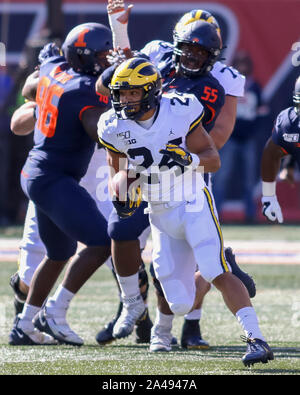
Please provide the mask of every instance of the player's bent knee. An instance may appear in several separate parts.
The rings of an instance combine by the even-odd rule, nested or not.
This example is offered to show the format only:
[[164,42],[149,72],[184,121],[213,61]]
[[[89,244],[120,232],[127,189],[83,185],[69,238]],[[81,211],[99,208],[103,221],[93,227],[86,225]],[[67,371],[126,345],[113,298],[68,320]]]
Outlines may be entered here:
[[193,303],[173,303],[169,302],[169,306],[172,312],[176,315],[185,315],[190,312],[193,306]]

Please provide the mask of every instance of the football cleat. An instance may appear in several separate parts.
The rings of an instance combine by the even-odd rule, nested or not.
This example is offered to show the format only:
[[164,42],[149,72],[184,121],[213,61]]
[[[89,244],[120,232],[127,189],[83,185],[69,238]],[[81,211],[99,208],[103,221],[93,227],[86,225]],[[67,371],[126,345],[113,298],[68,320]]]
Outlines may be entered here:
[[78,336],[69,326],[64,315],[60,317],[53,316],[47,313],[46,307],[42,308],[37,315],[34,317],[33,322],[34,326],[39,330],[47,333],[56,339],[59,343],[64,344],[79,346],[83,345],[83,339]]
[[12,330],[9,336],[9,344],[18,346],[37,345],[57,345],[58,343],[53,337],[46,334],[42,332],[35,328],[31,320],[27,320],[21,319],[17,316]]
[[268,344],[264,341],[260,339],[258,339],[246,338],[245,341],[243,336],[242,339],[247,343],[247,347],[246,354],[243,356],[242,361],[245,366],[250,366],[260,362],[264,363],[268,363],[269,360],[273,360],[274,356],[272,351]]
[[225,254],[226,260],[230,265],[232,269],[232,273],[241,280],[247,289],[248,291],[249,297],[251,298],[255,297],[256,293],[256,286],[254,281],[251,276],[247,273],[241,270],[237,263],[235,259],[235,255],[233,253],[232,249],[229,247],[225,249]]
[[150,318],[148,309],[147,307],[145,315],[143,315],[143,318],[137,321],[135,327],[135,331],[136,335],[135,342],[138,344],[149,343],[151,338],[151,328],[153,327],[153,323]]
[[12,275],[10,279],[10,283],[9,283],[13,290],[15,295],[14,299],[14,303],[15,313],[16,316],[22,312],[27,295],[20,291],[19,286],[20,278],[17,272],[16,273]]
[[152,352],[167,352],[171,351],[172,347],[171,343],[172,341],[172,335],[170,330],[159,325],[155,325],[152,327],[151,334],[151,338],[149,351]]
[[130,335],[133,331],[135,325],[138,320],[142,320],[146,316],[147,310],[140,294],[135,297],[123,299],[123,307],[122,312],[120,316],[116,322],[113,329],[113,337],[118,339],[126,337]]
[[116,340],[117,339],[113,337],[113,329],[115,324],[121,313],[123,305],[120,301],[116,316],[107,324],[105,326],[102,330],[100,330],[96,336],[96,341],[97,341],[99,345],[105,345],[110,343]]
[[185,349],[209,349],[209,343],[202,339],[200,328],[199,320],[186,320],[185,318],[184,323],[182,330],[181,341],[181,347]]

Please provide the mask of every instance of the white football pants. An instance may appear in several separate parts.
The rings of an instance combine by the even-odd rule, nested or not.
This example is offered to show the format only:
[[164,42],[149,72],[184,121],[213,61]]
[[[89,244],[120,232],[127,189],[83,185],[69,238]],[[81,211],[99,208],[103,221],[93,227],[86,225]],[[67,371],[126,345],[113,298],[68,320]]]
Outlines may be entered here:
[[197,265],[202,275],[207,281],[211,282],[218,276],[225,272],[232,271],[225,258],[222,234],[215,210],[212,195],[206,187],[204,193],[204,202],[201,211],[188,211],[188,205],[192,203],[183,202],[175,208],[168,208],[166,204],[151,205],[150,220],[153,244],[153,251],[152,255],[154,270],[157,278],[160,282],[166,299],[173,313],[180,315],[185,315],[191,310],[194,303],[196,293],[194,276]]

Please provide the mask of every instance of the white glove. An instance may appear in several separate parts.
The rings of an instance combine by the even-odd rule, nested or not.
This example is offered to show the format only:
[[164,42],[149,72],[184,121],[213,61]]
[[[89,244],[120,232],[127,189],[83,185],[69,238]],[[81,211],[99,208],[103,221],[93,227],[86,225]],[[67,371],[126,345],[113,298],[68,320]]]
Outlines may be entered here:
[[114,50],[119,48],[124,50],[130,48],[130,44],[127,30],[129,17],[133,5],[129,5],[127,9],[125,9],[125,5],[123,0],[108,0],[108,4],[107,8],[109,23],[112,31]]
[[283,223],[283,217],[280,205],[279,204],[276,195],[272,195],[274,196],[263,196],[261,202],[262,200],[262,206],[263,204],[262,211],[263,215],[273,222],[277,220],[279,223]]

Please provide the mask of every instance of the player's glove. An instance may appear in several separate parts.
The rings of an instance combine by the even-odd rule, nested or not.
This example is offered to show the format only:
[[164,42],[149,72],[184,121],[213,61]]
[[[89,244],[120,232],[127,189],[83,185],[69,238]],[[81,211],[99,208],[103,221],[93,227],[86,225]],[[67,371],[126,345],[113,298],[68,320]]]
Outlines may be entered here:
[[120,218],[127,218],[133,215],[136,209],[140,206],[141,202],[141,189],[139,185],[137,188],[132,188],[130,192],[127,193],[127,198],[125,202],[121,201],[115,196],[114,195],[113,200],[112,202]]
[[279,223],[283,223],[283,217],[280,205],[279,204],[276,195],[272,195],[274,196],[263,196],[262,199],[262,206],[263,204],[262,211],[263,215],[273,222],[277,220]]
[[45,45],[40,52],[38,56],[38,60],[41,65],[46,59],[47,59],[53,56],[62,56],[62,52],[60,48],[54,43],[53,42]]
[[172,144],[168,143],[170,144],[166,144],[166,149],[162,149],[159,151],[161,154],[169,156],[170,158],[179,164],[183,166],[187,166],[191,165],[195,168],[199,166],[200,160],[198,156],[194,154],[192,154],[185,149],[177,145]]
[[119,48],[115,50],[110,50],[109,55],[106,57],[108,61],[111,65],[118,65],[125,61],[127,59],[125,54],[123,50]]

